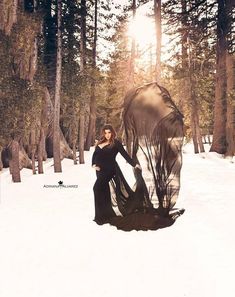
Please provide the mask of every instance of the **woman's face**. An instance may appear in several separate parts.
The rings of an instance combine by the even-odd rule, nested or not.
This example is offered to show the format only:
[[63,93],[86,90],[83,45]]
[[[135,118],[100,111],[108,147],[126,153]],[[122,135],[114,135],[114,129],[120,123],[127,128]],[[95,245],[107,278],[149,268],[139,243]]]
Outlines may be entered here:
[[106,139],[106,140],[110,140],[112,135],[112,134],[111,130],[107,129],[104,130],[104,135]]

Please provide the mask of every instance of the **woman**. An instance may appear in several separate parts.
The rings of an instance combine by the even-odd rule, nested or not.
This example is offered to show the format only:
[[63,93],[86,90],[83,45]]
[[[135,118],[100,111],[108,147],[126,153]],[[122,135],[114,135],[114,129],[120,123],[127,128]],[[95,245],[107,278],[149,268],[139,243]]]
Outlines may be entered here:
[[120,142],[116,138],[116,134],[112,126],[107,124],[102,129],[101,139],[97,142],[95,150],[93,154],[92,161],[92,166],[96,171],[97,179],[95,183],[93,188],[94,192],[95,204],[95,217],[94,221],[98,224],[103,224],[108,222],[111,218],[116,216],[116,215],[112,207],[112,205],[109,184],[110,180],[114,178],[117,173],[118,166],[115,160],[117,154],[120,153],[130,165],[136,168],[141,168],[128,154],[125,150]]

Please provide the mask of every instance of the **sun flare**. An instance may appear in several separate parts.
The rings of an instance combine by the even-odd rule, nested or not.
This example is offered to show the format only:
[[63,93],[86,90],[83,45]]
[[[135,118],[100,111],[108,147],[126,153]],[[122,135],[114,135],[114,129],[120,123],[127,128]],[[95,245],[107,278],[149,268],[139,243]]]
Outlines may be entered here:
[[[138,55],[138,59],[139,63],[144,64],[153,63],[154,56],[156,55],[156,33],[155,22],[154,17],[150,17],[145,14],[137,14],[135,19],[130,20],[127,34],[130,39],[134,38],[136,43],[136,48]],[[161,61],[165,61],[169,60],[169,55],[168,51],[171,46],[170,38],[166,33],[165,35],[164,31],[162,27],[161,46]]]
[[136,19],[131,20],[129,25],[128,34],[131,38],[135,38],[137,45],[140,49],[144,49],[154,44],[155,42],[155,31],[154,20],[151,18],[145,15],[137,14],[135,18]]

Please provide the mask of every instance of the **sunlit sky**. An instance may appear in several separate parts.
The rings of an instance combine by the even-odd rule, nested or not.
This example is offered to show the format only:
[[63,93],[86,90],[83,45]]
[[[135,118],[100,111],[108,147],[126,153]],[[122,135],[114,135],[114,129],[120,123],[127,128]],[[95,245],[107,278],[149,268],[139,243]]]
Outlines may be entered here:
[[[150,57],[151,53],[155,57],[156,47],[156,39],[155,26],[153,14],[153,1],[151,1],[137,9],[135,21],[131,19],[133,18],[130,15],[130,22],[128,32],[126,32],[127,36],[131,39],[133,37],[135,38],[136,44],[138,50],[139,58],[138,58],[140,63],[144,64],[148,61],[149,62]],[[169,49],[169,37],[162,31],[162,61],[169,59],[169,55],[167,52]],[[130,1],[126,0],[113,0],[114,4],[120,4],[123,8],[126,4],[130,5]],[[108,56],[110,52],[116,50],[112,46],[108,46],[107,48],[102,50],[104,56]],[[152,17],[147,16],[152,13]],[[153,60],[155,61],[154,57]]]
[[140,12],[139,11],[134,20],[130,20],[129,29],[127,33],[130,37],[134,37],[137,43],[143,48],[152,44],[155,38],[155,34],[154,21],[153,19]]

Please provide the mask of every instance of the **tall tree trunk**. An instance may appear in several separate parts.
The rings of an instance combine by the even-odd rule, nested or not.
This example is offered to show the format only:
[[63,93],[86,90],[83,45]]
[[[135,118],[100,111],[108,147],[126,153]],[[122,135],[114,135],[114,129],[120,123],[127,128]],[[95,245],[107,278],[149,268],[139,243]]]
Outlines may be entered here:
[[[186,75],[185,75],[183,83],[183,94],[187,101],[190,108],[190,118],[191,134],[193,142],[194,148],[194,153],[204,152],[204,147],[201,134],[199,122],[199,109],[197,100],[194,88],[193,69],[192,56],[193,52],[191,41],[189,37],[188,25],[189,27],[188,21],[187,4],[186,0],[181,0],[181,8],[182,12],[181,21],[182,30],[181,37],[182,64],[182,69]],[[181,102],[181,111],[182,109],[186,102]]]
[[[135,64],[136,46],[136,41],[134,35],[132,38],[131,49],[131,53],[128,65],[128,75],[127,90],[133,88],[134,84],[134,78],[135,68]],[[136,0],[133,0],[132,3],[132,19],[134,22],[136,15]]]
[[97,36],[97,18],[98,10],[97,6],[98,0],[95,0],[95,15],[94,34],[93,48],[92,57],[92,65],[94,76],[93,74],[91,85],[90,109],[89,121],[88,128],[88,132],[86,140],[85,149],[89,151],[91,145],[94,145],[95,134],[96,112],[96,98],[95,94],[96,88],[96,56]]
[[187,47],[188,29],[188,20],[187,9],[187,5],[186,0],[181,0],[181,7],[182,11],[181,24],[182,31],[181,32],[181,42],[182,60],[182,66],[183,70],[187,69],[188,65],[187,59],[188,59]]
[[2,152],[3,150],[1,146],[0,148],[0,171],[2,171],[3,167],[2,156]]
[[150,72],[150,76],[149,81],[154,81],[155,79],[155,70],[154,65],[155,67],[155,60],[153,58],[153,45],[154,44],[150,43],[149,50],[149,56]]
[[182,113],[184,113],[187,103],[189,95],[188,78],[188,50],[187,37],[188,39],[188,22],[187,5],[186,0],[181,0],[181,51],[181,57],[182,73],[183,73],[187,74],[183,77],[182,83],[181,81],[182,86],[181,93],[182,91],[182,96],[180,99],[179,104],[179,108]]
[[61,83],[61,79],[62,57],[62,46],[61,25],[62,5],[61,0],[57,0],[57,53],[56,74],[55,95],[54,113],[53,134],[53,148],[54,168],[54,172],[62,172],[61,162],[60,147],[60,129],[59,125],[60,111],[60,99]]
[[[68,13],[69,23],[67,27],[66,28],[68,36],[67,46],[68,50],[68,57],[67,57],[69,65],[73,65],[75,58],[76,60],[74,49],[74,47],[76,31],[74,25],[76,22],[77,6],[77,2],[72,0],[68,0],[67,2],[68,8]],[[70,107],[67,112],[71,115],[70,125],[68,131],[68,142],[72,149],[73,159],[74,164],[76,165],[77,163],[76,151],[78,136],[78,121],[76,112],[75,108],[76,102],[75,103],[76,100],[73,95],[70,101],[71,101],[69,105]],[[71,72],[71,78],[74,77],[74,71],[73,69],[69,69],[69,76]],[[72,68],[74,67],[69,67]]]
[[96,126],[96,94],[95,96],[96,88],[96,82],[94,81],[93,80],[91,84],[91,88],[90,107],[89,121],[88,128],[88,132],[85,145],[85,150],[89,151],[90,147],[94,145],[95,134]]
[[[86,0],[81,0],[81,33],[80,50],[81,52],[80,67],[82,79],[83,84],[86,84],[86,76],[85,72],[86,64],[86,17],[87,13],[86,6]],[[80,110],[79,131],[79,163],[81,164],[85,163],[84,156],[84,152],[85,132],[85,109],[86,111],[85,103],[86,99],[85,96],[85,92],[82,92],[82,97],[80,105]],[[85,87],[84,85],[83,88]]]
[[195,95],[194,91],[193,86],[194,85],[192,79],[192,71],[190,67],[189,69],[190,73],[189,78],[189,87],[191,91],[190,92],[190,99],[189,97],[190,103],[190,109],[191,117],[190,115],[191,121],[191,130],[194,147],[194,152],[197,153],[201,152],[205,152],[203,143],[202,138],[200,127],[199,118],[199,110],[197,101]]
[[30,136],[30,140],[31,154],[32,166],[32,170],[33,174],[36,174],[35,158],[36,148],[36,140],[35,129],[34,127],[31,131]]
[[76,154],[76,145],[77,144],[73,143],[73,147],[72,147],[74,159],[74,165],[75,165],[79,164],[77,163]]
[[81,101],[80,107],[80,111],[79,128],[79,162],[80,164],[84,164],[85,163],[84,154],[84,146],[85,136],[84,138],[85,132],[85,128],[84,130],[85,122],[85,104],[82,102]]
[[197,138],[200,150],[200,152],[205,152],[203,141],[202,139],[202,135],[200,127],[199,116],[199,112],[197,112],[196,124],[197,122],[196,128]]
[[20,172],[19,159],[19,143],[17,140],[13,139],[9,146],[10,150],[10,154],[11,156],[9,162],[10,168],[10,172],[12,176],[12,181],[15,182],[21,182]]
[[[127,91],[133,88],[135,84],[135,66],[136,48],[136,41],[134,35],[132,38],[131,49],[131,53],[128,66],[128,79],[126,87],[126,91]],[[127,150],[130,155],[132,154],[132,140],[130,136],[127,140],[126,138],[126,144]],[[137,10],[136,4],[136,0],[133,0],[132,3],[132,20],[134,21],[136,17],[136,8]],[[122,129],[122,124],[121,127],[120,129]]]
[[199,150],[197,138],[196,122],[195,116],[193,112],[194,108],[195,107],[191,106],[191,115],[190,119],[191,127],[192,138],[194,147],[194,153],[199,153]]
[[40,135],[38,147],[38,155],[37,153],[38,161],[38,173],[41,174],[43,173],[43,158],[44,160],[43,156],[45,149],[45,136],[44,129],[42,126],[40,129]]
[[[48,128],[46,130],[45,128],[46,146],[46,151],[47,155],[49,158],[53,157],[53,129],[54,113],[54,109],[48,89],[48,88],[45,87],[44,91],[45,91],[44,99],[46,100],[45,105],[46,110],[45,111],[47,115],[47,124]],[[67,142],[59,126],[60,136],[60,146],[61,158],[67,157],[68,158],[73,159],[73,156],[72,151]]]
[[72,149],[73,153],[73,157],[74,165],[75,165],[79,164],[77,162],[76,148],[78,137],[77,133],[78,129],[78,125],[77,116],[74,109],[71,111],[72,119],[71,124],[69,128],[68,135],[68,140],[69,144],[71,144]]
[[161,16],[161,0],[154,0],[154,11],[155,19],[156,37],[156,79],[158,83],[161,83],[161,47],[162,41]]
[[33,48],[30,58],[30,63],[28,77],[29,81],[31,81],[32,82],[37,69],[37,62],[38,56],[37,58],[38,48],[38,41],[36,36],[34,40]]
[[44,56],[43,56],[45,67],[46,65],[47,73],[47,86],[49,90],[52,99],[54,97],[55,89],[54,91],[55,85],[55,79],[56,51],[56,16],[54,12],[53,11],[53,0],[46,0],[44,6],[45,13],[44,15],[43,36],[45,37],[44,50],[43,49]]
[[76,140],[75,138],[72,142],[73,157],[74,165],[75,165],[79,164],[77,163],[76,150]]
[[191,113],[191,128],[192,136],[194,147],[194,151],[195,153],[199,153],[199,148],[201,152],[205,152],[201,134],[199,120],[199,110],[197,101],[194,90],[193,75],[191,50],[190,45],[190,39],[189,41],[189,57],[188,55],[189,63],[188,70],[189,76],[188,80],[190,93],[189,91],[189,101],[191,109],[190,111]]
[[226,117],[227,115],[226,128],[226,139],[227,147],[226,156],[231,156],[231,157],[235,155],[235,59],[234,46],[233,42],[229,42],[233,37],[233,27],[234,17],[233,10],[235,7],[234,1],[230,0],[226,0],[226,10],[228,26],[228,36],[227,34],[228,40],[227,47],[226,62],[226,66],[227,90],[226,88],[227,96],[227,112]]
[[235,80],[234,76],[235,70],[235,57],[231,54],[227,53],[226,61],[227,79],[227,111],[226,132],[226,137],[227,147],[226,156],[233,156],[235,153],[235,101],[235,84],[234,80]]
[[215,94],[214,117],[213,138],[212,145],[210,150],[218,153],[223,154],[226,152],[226,111],[227,107],[226,96],[226,58],[227,46],[226,42],[227,26],[227,20],[224,0],[218,0],[218,8],[217,31],[217,35],[216,58],[216,85]]
[[38,173],[41,174],[43,173],[43,160],[44,162],[47,158],[46,145],[46,141],[45,130],[48,124],[48,114],[48,102],[50,99],[50,97],[48,89],[45,86],[44,90],[44,94],[41,106],[41,123],[39,139],[38,147],[37,151],[38,163]]

